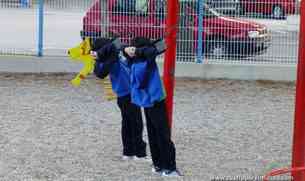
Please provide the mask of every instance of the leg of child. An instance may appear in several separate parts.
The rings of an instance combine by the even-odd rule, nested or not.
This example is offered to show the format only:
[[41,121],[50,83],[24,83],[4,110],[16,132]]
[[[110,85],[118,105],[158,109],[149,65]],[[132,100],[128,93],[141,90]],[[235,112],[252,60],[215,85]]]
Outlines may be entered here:
[[137,106],[131,103],[130,95],[126,95],[128,96],[119,97],[118,100],[118,105],[121,111],[122,119],[122,126],[121,133],[123,145],[123,155],[128,156],[146,157],[146,144],[143,139],[143,122],[141,113],[141,109]]
[[153,144],[151,144],[151,150],[155,150],[156,159],[157,160],[159,160],[160,164],[160,168],[172,171],[172,170],[176,170],[176,160],[175,147],[170,137],[170,130],[166,113],[166,110],[165,101],[163,101],[156,103],[153,107],[149,108],[145,108],[145,111],[148,118],[149,116],[151,126],[150,126],[153,131],[151,135],[152,138],[148,140],[153,140]]
[[131,123],[131,130],[129,131],[132,131],[132,138],[134,141],[135,152],[135,156],[140,157],[138,158],[146,157],[146,144],[143,139],[143,123],[141,111],[141,108],[137,106],[129,101],[129,107],[128,105],[129,113],[130,117],[132,118]]
[[146,119],[146,124],[148,136],[149,143],[150,149],[153,165],[156,169],[161,169],[162,167],[162,166],[159,147],[158,144],[156,137],[157,137],[157,132],[155,126],[154,126],[152,118],[150,112],[150,108],[144,108],[144,111]]
[[118,97],[117,102],[121,112],[122,122],[121,133],[123,148],[123,155],[126,156],[133,156],[135,155],[134,140],[132,139],[133,135],[132,130],[131,132],[132,127],[131,122],[132,124],[132,120],[130,120],[128,112],[129,96],[124,96],[122,97]]

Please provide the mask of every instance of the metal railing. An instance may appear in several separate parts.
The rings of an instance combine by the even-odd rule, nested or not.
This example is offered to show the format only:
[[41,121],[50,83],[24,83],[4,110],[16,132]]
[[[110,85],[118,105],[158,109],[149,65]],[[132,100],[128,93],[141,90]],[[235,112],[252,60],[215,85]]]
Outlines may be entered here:
[[[251,63],[292,64],[296,63],[298,47],[299,22],[298,18],[299,0],[288,0],[284,2],[274,1],[267,2],[248,0],[180,0],[179,29],[177,45],[177,60],[183,62],[224,63]],[[65,56],[67,49],[75,45],[81,41],[80,30],[83,36],[89,36],[93,37],[118,35],[126,42],[136,36],[147,36],[154,39],[165,37],[166,0],[160,0],[75,0],[44,0],[43,56]],[[1,15],[0,22],[2,28],[0,47],[0,54],[37,54],[38,30],[38,23],[37,4],[40,0],[0,0]]]

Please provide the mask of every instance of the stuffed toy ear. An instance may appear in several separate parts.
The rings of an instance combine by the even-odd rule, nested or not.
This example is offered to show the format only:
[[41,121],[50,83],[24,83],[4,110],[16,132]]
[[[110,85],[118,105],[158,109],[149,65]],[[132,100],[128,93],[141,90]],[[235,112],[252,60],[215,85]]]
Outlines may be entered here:
[[90,43],[90,42],[89,38],[85,38],[85,40],[83,41],[78,45],[74,47],[69,49],[68,52],[68,56],[73,60],[81,60],[85,58],[83,57],[90,55],[91,48]]

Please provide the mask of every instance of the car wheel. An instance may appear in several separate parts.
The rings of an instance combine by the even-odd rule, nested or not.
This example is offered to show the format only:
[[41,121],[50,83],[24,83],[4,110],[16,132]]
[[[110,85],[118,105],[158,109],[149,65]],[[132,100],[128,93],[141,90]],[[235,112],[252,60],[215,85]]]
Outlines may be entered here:
[[284,13],[283,8],[279,5],[275,5],[272,10],[272,17],[277,19],[281,19],[284,18]]
[[225,43],[223,41],[215,40],[214,41],[210,41],[208,44],[208,48],[206,52],[206,53],[209,58],[213,58],[218,59],[224,58],[227,52],[227,48]]

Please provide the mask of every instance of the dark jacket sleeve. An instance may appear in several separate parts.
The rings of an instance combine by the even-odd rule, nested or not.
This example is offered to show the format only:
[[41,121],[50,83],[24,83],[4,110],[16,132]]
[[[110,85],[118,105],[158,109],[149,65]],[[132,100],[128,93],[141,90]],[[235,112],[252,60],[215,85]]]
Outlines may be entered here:
[[109,75],[107,74],[109,74],[113,63],[109,62],[96,62],[94,69],[94,73],[98,78],[103,79]]
[[139,58],[142,59],[142,58],[148,60],[148,61],[152,61],[155,60],[155,59],[158,54],[158,52],[156,48],[154,47],[143,47],[139,48],[136,48],[135,54],[137,59]]
[[96,62],[94,68],[94,73],[98,78],[103,79],[109,74],[110,70],[111,65],[110,67],[109,64],[107,64],[100,62]]
[[118,51],[112,43],[110,43],[97,50],[97,61],[103,61],[101,62],[109,61],[113,61],[117,60],[118,56],[119,50]]
[[118,55],[119,51],[117,50],[113,44],[109,43],[101,48],[97,51],[97,57],[94,69],[94,72],[97,77],[103,79],[109,74],[112,66],[118,59]]

